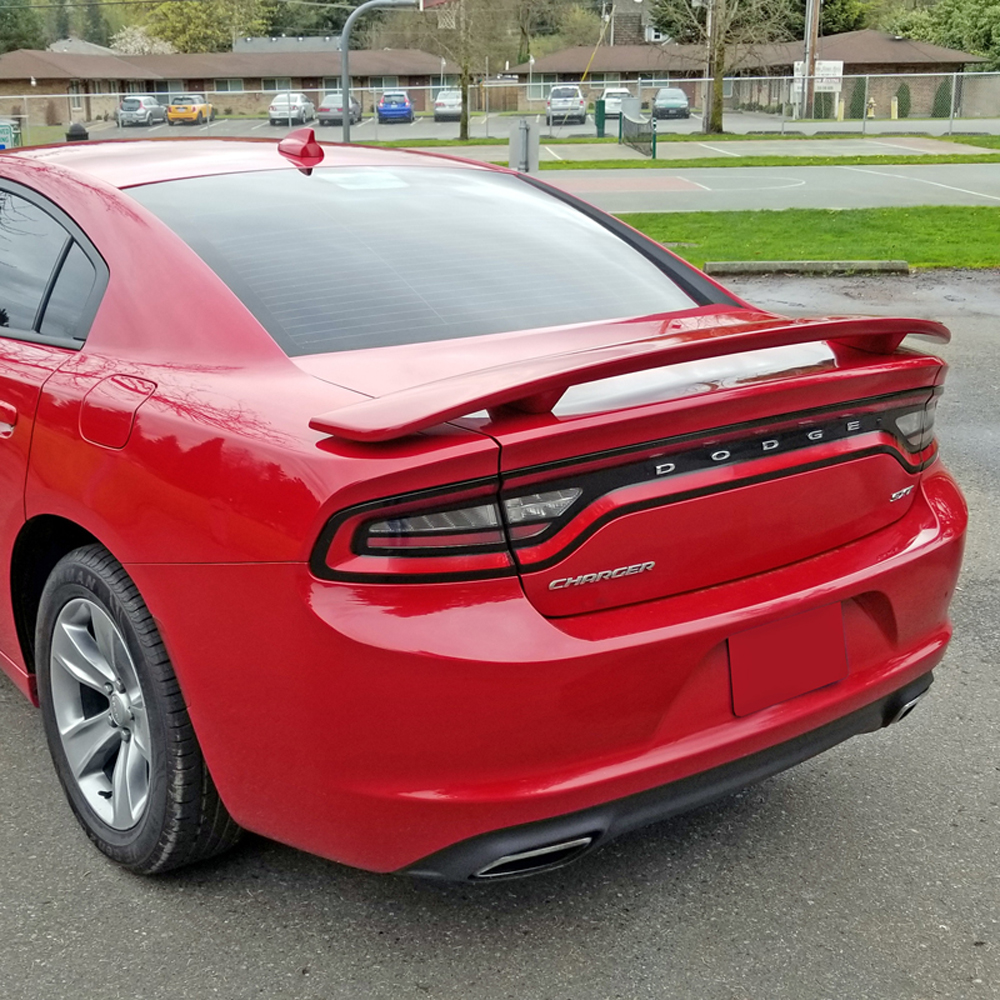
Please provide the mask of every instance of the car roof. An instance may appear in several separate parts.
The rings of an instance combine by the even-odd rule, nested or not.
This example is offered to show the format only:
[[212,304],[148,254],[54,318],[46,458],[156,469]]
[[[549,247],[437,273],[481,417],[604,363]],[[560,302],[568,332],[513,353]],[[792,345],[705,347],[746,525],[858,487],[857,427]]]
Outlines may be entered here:
[[[118,188],[205,176],[282,169],[295,169],[294,165],[279,154],[274,140],[244,138],[107,140],[20,148],[0,153],[0,162],[21,161],[92,177]],[[485,165],[420,150],[410,151],[322,143],[325,156],[324,166],[365,167],[437,166],[464,169],[494,169]]]

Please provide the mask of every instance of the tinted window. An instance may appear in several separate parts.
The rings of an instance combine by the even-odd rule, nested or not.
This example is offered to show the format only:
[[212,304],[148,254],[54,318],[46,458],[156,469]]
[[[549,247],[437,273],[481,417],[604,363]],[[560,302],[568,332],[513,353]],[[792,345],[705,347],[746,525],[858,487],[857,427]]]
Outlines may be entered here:
[[551,96],[555,98],[566,98],[577,97],[579,93],[577,87],[554,87],[551,92]]
[[85,332],[80,329],[96,277],[94,266],[78,245],[74,243],[64,261],[45,307],[43,318],[39,332],[46,336],[69,339],[81,338]]
[[127,99],[122,102],[122,108],[125,110],[137,110],[141,106],[141,102],[136,99]]
[[319,168],[309,178],[296,171],[272,171],[190,179],[132,188],[129,193],[163,219],[226,281],[288,354],[295,355],[446,339],[671,311],[695,304],[663,270],[623,240],[580,211],[510,175],[463,169],[405,167],[401,168]]
[[69,237],[62,226],[40,208],[14,194],[0,191],[0,327],[27,331],[33,329],[39,308],[54,268]]

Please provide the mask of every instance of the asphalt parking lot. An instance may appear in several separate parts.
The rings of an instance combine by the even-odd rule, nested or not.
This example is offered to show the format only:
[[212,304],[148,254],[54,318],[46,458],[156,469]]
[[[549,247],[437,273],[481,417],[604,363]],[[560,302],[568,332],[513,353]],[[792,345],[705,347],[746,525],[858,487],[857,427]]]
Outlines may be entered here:
[[537,1000],[675,998],[711,1000],[912,1000],[1000,998],[1000,696],[998,692],[1000,545],[1000,406],[999,273],[918,274],[909,278],[755,279],[731,283],[747,299],[786,313],[888,312],[940,318],[952,326],[956,339],[941,351],[953,366],[937,420],[944,456],[966,492],[972,514],[965,570],[954,606],[956,636],[930,695],[911,717],[895,728],[857,738],[810,762],[687,816],[625,837],[573,867],[531,880],[483,886],[442,886],[357,872],[251,836],[232,855],[152,881],[123,874],[95,852],[74,824],[49,765],[39,717],[6,680],[0,684],[0,996],[7,1000],[200,1000],[204,998],[467,998]]

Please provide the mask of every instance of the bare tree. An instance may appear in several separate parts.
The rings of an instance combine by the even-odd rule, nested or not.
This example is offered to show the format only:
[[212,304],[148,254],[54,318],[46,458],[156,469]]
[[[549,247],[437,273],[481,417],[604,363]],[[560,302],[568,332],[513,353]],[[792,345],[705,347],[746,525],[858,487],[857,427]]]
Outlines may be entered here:
[[703,116],[704,132],[721,133],[723,129],[723,82],[727,70],[735,66],[757,46],[789,39],[797,5],[794,0],[658,0],[654,10],[654,22],[675,41],[703,45],[705,49],[710,91]]

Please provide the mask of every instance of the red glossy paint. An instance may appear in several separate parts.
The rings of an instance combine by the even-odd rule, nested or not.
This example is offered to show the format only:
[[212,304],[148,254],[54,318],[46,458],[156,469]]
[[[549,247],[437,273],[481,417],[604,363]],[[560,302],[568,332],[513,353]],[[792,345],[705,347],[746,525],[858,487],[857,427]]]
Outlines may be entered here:
[[[296,170],[269,142],[187,141],[83,144],[0,155],[0,183],[15,181],[57,204],[83,229],[108,265],[110,281],[84,348],[75,351],[0,337],[0,552],[6,562],[0,601],[0,666],[33,697],[31,652],[17,628],[8,567],[16,544],[41,517],[61,517],[99,540],[126,566],[160,626],[214,780],[232,817],[251,830],[339,861],[378,871],[394,871],[469,837],[586,808],[705,771],[805,734],[892,693],[939,663],[950,635],[948,607],[960,565],[967,512],[933,445],[913,454],[888,423],[683,473],[618,482],[628,469],[780,436],[925,405],[945,375],[942,361],[897,345],[908,331],[946,337],[940,325],[916,320],[786,320],[734,300],[666,316],[289,359],[224,283],[172,232],[128,195],[128,186],[226,172]],[[582,482],[582,499],[552,531],[501,551],[437,556],[358,552],[357,536],[366,521],[501,502]],[[735,709],[729,641],[831,606],[842,614],[847,676],[818,686],[755,681],[754,696]],[[668,364],[674,382],[631,403],[574,402],[568,386]],[[462,172],[486,167],[398,152],[324,146],[323,169],[430,162]],[[551,582],[603,572],[605,580],[552,590]],[[400,577],[419,563],[427,579]],[[795,344],[826,342],[808,355]],[[540,405],[505,406],[532,396]]]

